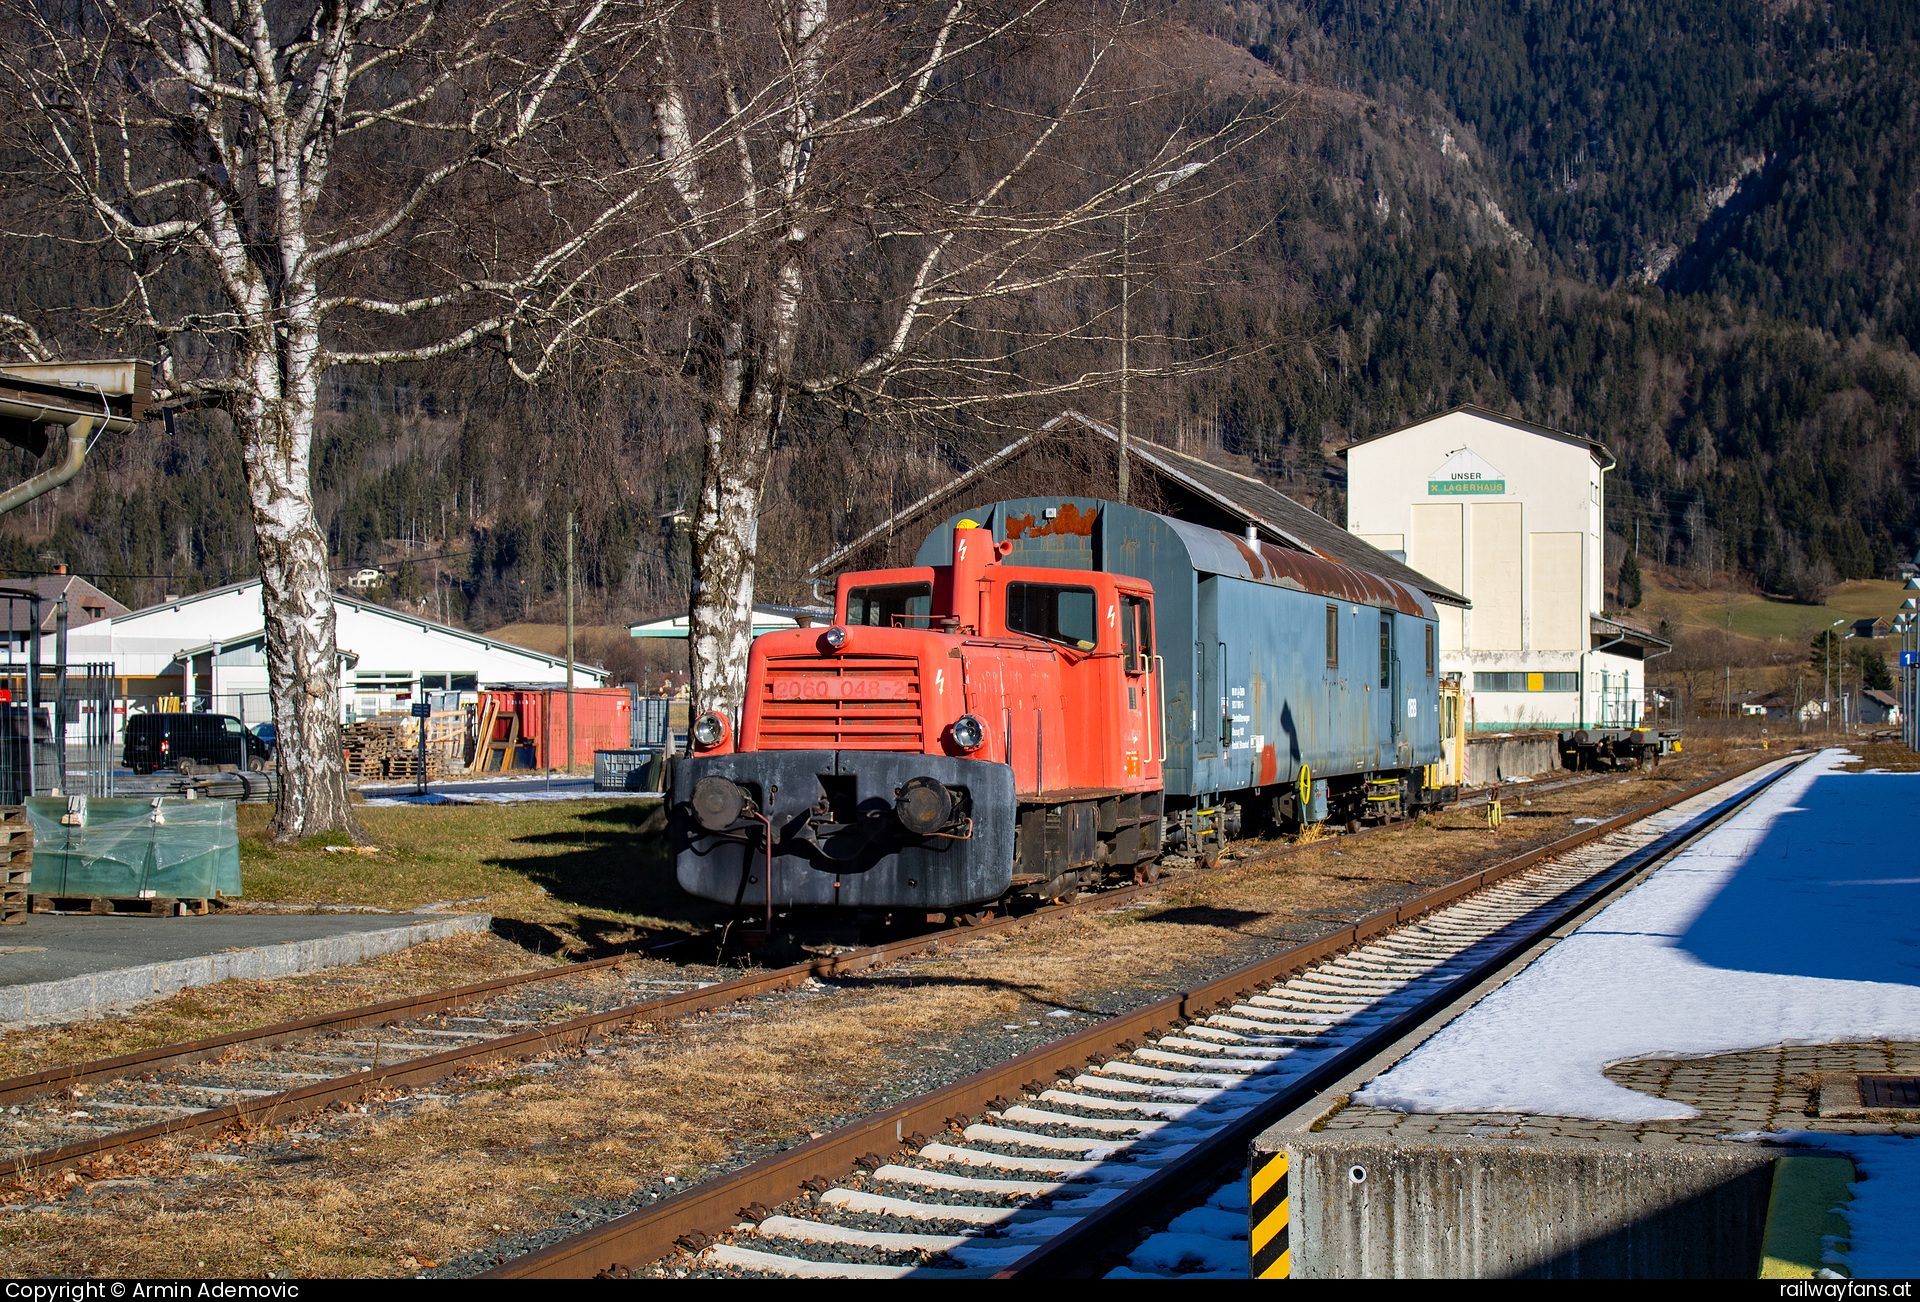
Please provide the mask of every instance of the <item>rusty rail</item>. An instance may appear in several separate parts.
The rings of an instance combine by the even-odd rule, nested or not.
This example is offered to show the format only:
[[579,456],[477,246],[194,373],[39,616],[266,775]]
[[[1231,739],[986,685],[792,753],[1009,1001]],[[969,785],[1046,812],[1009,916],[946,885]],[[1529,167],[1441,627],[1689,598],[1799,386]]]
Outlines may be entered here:
[[[754,1203],[775,1207],[799,1195],[808,1181],[840,1179],[864,1158],[879,1158],[901,1146],[964,1122],[1004,1096],[1032,1090],[1059,1075],[1071,1075],[1136,1040],[1157,1035],[1303,968],[1409,922],[1452,901],[1785,757],[1765,756],[1372,915],[1344,929],[1053,1042],[675,1196],[484,1272],[478,1278],[584,1278],[647,1264],[672,1253],[679,1239],[712,1235],[732,1227]],[[1144,1205],[1130,1194],[1120,1200],[1137,1220]],[[1169,1179],[1150,1182],[1164,1195]]]

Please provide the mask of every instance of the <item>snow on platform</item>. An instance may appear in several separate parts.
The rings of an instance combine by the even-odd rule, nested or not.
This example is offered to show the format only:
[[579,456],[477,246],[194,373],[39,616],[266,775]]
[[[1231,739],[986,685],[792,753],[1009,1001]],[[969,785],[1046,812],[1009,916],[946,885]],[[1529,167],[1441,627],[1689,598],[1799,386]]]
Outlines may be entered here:
[[[1838,772],[1853,756],[1831,749],[1804,763],[1717,830],[1664,866],[1354,1096],[1358,1103],[1407,1112],[1503,1112],[1637,1122],[1696,1117],[1695,1109],[1616,1085],[1601,1074],[1607,1065],[1641,1058],[1703,1056],[1781,1045],[1920,1039],[1920,774]],[[1793,1142],[1849,1153],[1862,1176],[1842,1210],[1852,1228],[1852,1243],[1830,1259],[1858,1277],[1910,1276],[1920,1264],[1911,1231],[1912,1206],[1920,1196],[1920,1138],[1783,1131],[1728,1137]]]
[[1836,770],[1852,756],[1829,749],[1802,764],[1715,831],[1676,857],[1353,1097],[1357,1103],[1409,1112],[1509,1112],[1631,1122],[1694,1117],[1695,1110],[1612,1083],[1601,1073],[1608,1064],[1653,1056],[1701,1056],[1776,1045],[1920,1039],[1920,774],[1847,774]]

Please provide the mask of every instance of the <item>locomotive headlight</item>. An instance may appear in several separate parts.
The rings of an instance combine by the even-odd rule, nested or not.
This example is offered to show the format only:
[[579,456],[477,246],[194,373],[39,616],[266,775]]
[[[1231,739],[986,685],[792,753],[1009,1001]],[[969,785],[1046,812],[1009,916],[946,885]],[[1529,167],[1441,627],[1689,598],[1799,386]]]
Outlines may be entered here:
[[970,752],[979,748],[985,740],[985,731],[984,724],[977,716],[967,714],[962,716],[951,725],[951,734],[954,742],[961,750]]
[[725,717],[713,711],[705,711],[694,720],[691,729],[692,739],[697,748],[708,749],[718,746],[726,739],[729,731]]
[[822,635],[822,640],[830,649],[837,650],[844,646],[847,638],[845,629],[835,624]]

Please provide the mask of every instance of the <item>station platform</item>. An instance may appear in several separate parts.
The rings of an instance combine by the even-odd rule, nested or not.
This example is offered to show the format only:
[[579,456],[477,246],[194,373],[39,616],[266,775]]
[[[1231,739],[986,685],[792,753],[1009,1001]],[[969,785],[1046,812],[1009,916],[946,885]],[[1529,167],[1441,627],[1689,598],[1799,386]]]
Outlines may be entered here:
[[33,914],[24,923],[0,929],[0,1025],[69,1021],[108,1015],[168,996],[181,989],[238,977],[283,977],[355,963],[458,934],[487,930],[492,918],[483,914],[216,913],[201,917],[145,917]]
[[1287,1273],[1297,1277],[1913,1277],[1920,1269],[1910,1210],[1920,1198],[1920,907],[1920,774],[1846,773],[1852,755],[1830,750],[1812,757],[1583,923],[1545,943],[1445,1013],[1256,1139],[1251,1157],[1256,1188],[1264,1171],[1285,1173]]

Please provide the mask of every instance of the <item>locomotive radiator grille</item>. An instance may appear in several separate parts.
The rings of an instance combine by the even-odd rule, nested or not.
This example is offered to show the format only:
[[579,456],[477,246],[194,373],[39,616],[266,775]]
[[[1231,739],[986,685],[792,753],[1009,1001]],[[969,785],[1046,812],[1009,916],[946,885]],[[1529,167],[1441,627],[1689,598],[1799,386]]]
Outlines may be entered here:
[[918,660],[908,656],[848,656],[827,660],[815,657],[770,660],[761,692],[758,746],[767,750],[835,749],[920,750],[924,739]]

